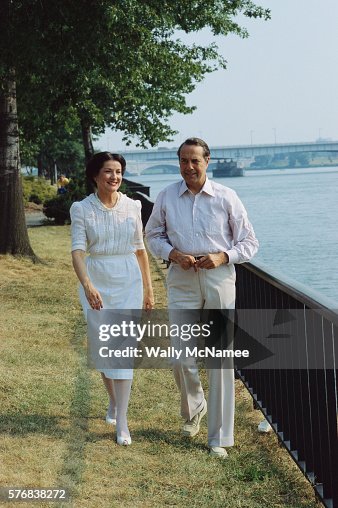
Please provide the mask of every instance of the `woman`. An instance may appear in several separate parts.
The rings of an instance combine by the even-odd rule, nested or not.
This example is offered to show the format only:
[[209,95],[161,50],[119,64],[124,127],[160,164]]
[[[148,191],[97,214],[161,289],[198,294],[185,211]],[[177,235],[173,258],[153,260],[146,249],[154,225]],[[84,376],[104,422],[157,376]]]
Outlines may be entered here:
[[[122,155],[103,152],[94,155],[87,165],[86,170],[87,179],[97,191],[79,202],[74,202],[70,210],[72,237],[72,256],[74,269],[80,282],[79,294],[84,313],[90,308],[98,310],[102,308],[128,309],[153,308],[154,300],[147,254],[144,248],[141,217],[141,205],[139,201],[134,201],[118,191],[126,168],[126,162]],[[127,412],[133,374],[132,369],[111,369],[100,372],[109,396],[110,402],[106,417],[107,423],[116,424],[117,443],[121,445],[131,445],[131,440],[127,420]],[[86,258],[86,250],[90,254]]]

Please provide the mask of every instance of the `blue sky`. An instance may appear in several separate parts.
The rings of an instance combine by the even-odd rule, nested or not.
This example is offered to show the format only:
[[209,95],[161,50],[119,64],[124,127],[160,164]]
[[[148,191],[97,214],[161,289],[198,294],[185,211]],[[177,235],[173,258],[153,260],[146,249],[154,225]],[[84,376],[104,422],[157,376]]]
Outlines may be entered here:
[[[320,137],[338,140],[338,0],[263,0],[255,2],[271,9],[272,19],[266,22],[259,20],[243,20],[250,34],[250,38],[244,39],[233,36],[217,39],[222,54],[228,62],[227,70],[218,71],[208,76],[188,98],[188,104],[197,106],[197,110],[191,115],[173,115],[170,125],[179,132],[172,142],[159,144],[167,147],[176,146],[188,136],[202,136],[211,146],[262,143],[313,141]],[[122,133],[108,131],[95,144],[99,149],[121,151],[127,148],[122,141]],[[204,32],[193,35],[196,42],[211,41],[211,36]]]

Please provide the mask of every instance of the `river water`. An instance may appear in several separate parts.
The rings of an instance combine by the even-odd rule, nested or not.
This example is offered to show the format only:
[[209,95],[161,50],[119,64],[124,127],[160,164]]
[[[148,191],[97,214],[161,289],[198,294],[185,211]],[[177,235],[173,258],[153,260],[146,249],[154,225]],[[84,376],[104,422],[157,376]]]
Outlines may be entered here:
[[[247,170],[244,178],[217,178],[217,182],[232,188],[236,191],[246,208],[260,243],[260,249],[254,260],[265,265],[266,269],[274,273],[305,285],[317,294],[334,301],[334,309],[338,307],[338,168],[299,168],[282,170]],[[150,200],[155,200],[158,193],[166,186],[180,178],[180,175],[143,175],[133,179],[151,187]]]

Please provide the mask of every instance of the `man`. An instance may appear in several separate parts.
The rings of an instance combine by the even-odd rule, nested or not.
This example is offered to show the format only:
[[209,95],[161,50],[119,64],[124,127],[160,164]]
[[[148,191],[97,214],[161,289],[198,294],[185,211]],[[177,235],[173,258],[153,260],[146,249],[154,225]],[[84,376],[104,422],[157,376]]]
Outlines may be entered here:
[[[243,205],[233,190],[208,179],[206,172],[210,159],[210,151],[208,145],[200,138],[189,138],[178,148],[180,170],[183,180],[168,186],[159,194],[154,206],[152,214],[146,226],[146,235],[151,252],[156,256],[171,261],[167,279],[168,303],[169,309],[235,309],[235,271],[234,264],[249,261],[258,249],[258,242]],[[211,455],[222,458],[228,456],[225,448],[234,444],[233,430],[234,424],[234,369],[209,369],[208,442]],[[198,433],[202,417],[206,414],[207,408],[196,365],[192,367],[176,361],[173,367],[176,382],[181,394],[181,415],[186,420],[182,430],[184,435],[192,437]]]
[[67,191],[67,187],[69,183],[69,179],[63,174],[62,173],[57,181],[57,194],[65,194]]

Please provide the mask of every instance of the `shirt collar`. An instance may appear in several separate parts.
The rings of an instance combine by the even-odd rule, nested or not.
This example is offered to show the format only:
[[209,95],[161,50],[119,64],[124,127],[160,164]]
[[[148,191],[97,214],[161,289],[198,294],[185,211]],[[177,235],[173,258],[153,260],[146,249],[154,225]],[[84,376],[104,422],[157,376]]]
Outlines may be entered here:
[[[200,193],[203,192],[212,196],[215,196],[215,194],[211,181],[206,176],[206,180],[200,192]],[[190,191],[189,190],[184,180],[182,180],[179,190],[179,192],[178,194],[180,198],[186,191]]]

